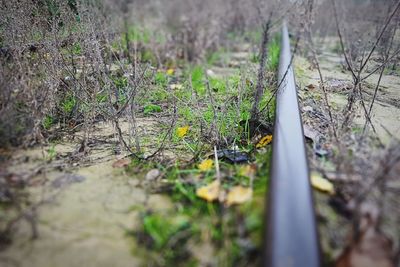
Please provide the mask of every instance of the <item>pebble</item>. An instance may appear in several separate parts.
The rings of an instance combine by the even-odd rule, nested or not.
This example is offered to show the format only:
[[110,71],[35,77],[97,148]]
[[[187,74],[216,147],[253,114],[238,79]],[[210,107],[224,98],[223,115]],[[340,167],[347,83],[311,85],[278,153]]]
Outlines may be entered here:
[[83,176],[75,174],[67,173],[65,173],[58,177],[54,180],[52,181],[51,186],[54,188],[59,188],[64,186],[69,185],[73,183],[83,182],[86,178]]
[[160,170],[156,169],[154,169],[150,170],[146,175],[145,178],[147,181],[151,181],[155,180],[161,176],[161,174]]

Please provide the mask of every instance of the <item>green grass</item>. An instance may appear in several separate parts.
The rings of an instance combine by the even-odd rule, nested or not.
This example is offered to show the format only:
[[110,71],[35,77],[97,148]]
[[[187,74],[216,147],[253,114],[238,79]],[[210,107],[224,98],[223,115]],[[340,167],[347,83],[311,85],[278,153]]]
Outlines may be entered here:
[[56,157],[57,153],[55,148],[55,144],[52,144],[47,150],[47,155],[46,157],[47,161],[51,161]]
[[73,46],[72,47],[71,51],[73,55],[81,55],[82,51],[82,50],[81,46],[79,42],[75,42]]
[[65,114],[70,114],[73,110],[77,103],[77,101],[75,97],[71,94],[68,94],[66,98],[61,102],[61,106],[62,110]]
[[193,88],[199,95],[204,96],[206,92],[205,83],[204,73],[203,68],[199,66],[195,66],[191,71],[191,80]]
[[218,93],[225,93],[226,89],[226,83],[223,79],[217,78],[209,78],[210,86],[211,90]]
[[149,63],[153,65],[158,64],[156,55],[150,47],[154,44],[165,44],[166,40],[165,36],[156,31],[150,29],[139,25],[130,25],[128,28],[127,33],[125,32],[121,33],[120,37],[113,41],[111,46],[114,51],[118,51],[121,50],[127,53],[127,43],[137,43],[141,45],[141,49],[137,50],[139,60],[144,63]]
[[331,50],[333,53],[340,54],[342,53],[342,49],[339,41],[335,41],[333,47],[332,45]]
[[162,111],[162,108],[158,105],[153,104],[149,104],[144,107],[144,115],[149,115],[153,113],[158,113]]
[[119,89],[125,89],[128,85],[128,78],[124,76],[112,76],[111,78],[115,86]]
[[[145,28],[133,25],[128,27],[128,39],[129,41],[140,42],[146,44],[150,42],[151,34],[150,30],[149,30]],[[126,40],[126,36],[124,32],[122,36],[122,40],[125,44]]]
[[178,113],[181,118],[186,122],[189,124],[191,124],[195,123],[196,119],[196,116],[192,108],[188,106],[183,106],[178,109]]
[[261,29],[257,28],[258,29],[250,30],[246,31],[243,36],[244,39],[250,41],[252,43],[256,44],[260,44],[261,42],[263,33]]
[[54,123],[54,119],[51,115],[47,115],[43,118],[42,123],[42,125],[45,130],[49,130]]
[[274,36],[268,46],[268,66],[270,70],[274,71],[278,69],[279,62],[280,48],[280,35],[275,35],[277,36]]
[[96,95],[96,99],[98,104],[102,104],[107,102],[108,97],[106,93],[100,93]]
[[189,220],[186,216],[174,216],[166,218],[158,214],[150,214],[143,217],[143,227],[144,233],[149,235],[153,243],[151,244],[154,249],[160,250],[166,247],[168,242],[173,236],[182,231],[190,227]]
[[215,65],[219,63],[224,63],[225,60],[226,62],[226,54],[227,52],[225,48],[221,48],[216,51],[213,51],[207,54],[206,59],[207,64],[210,66]]
[[250,58],[250,62],[255,63],[259,63],[259,55],[256,53],[251,53]]
[[[215,250],[215,257],[214,262],[219,262],[220,266],[249,266],[243,263],[254,260],[245,250],[237,238],[239,231],[245,231],[246,241],[255,249],[261,250],[264,216],[264,199],[267,188],[268,169],[270,150],[255,153],[255,163],[259,166],[259,170],[254,181],[254,194],[252,200],[239,206],[226,207],[223,203],[214,202],[210,203],[196,196],[196,188],[212,181],[216,177],[213,169],[205,173],[200,172],[195,164],[183,168],[179,164],[164,169],[167,181],[172,185],[169,195],[174,203],[172,210],[160,211],[142,211],[141,222],[141,227],[138,231],[130,233],[135,239],[156,255],[161,254],[164,262],[162,266],[175,266],[176,262],[183,259],[187,262],[197,263],[195,259],[187,250],[187,243],[189,239],[196,243],[209,242]],[[249,178],[239,174],[240,166],[220,162],[222,173],[230,172],[232,176],[222,178],[223,188],[228,189],[236,185],[249,186]],[[200,182],[196,184],[191,183],[188,177],[201,176]],[[209,240],[205,240],[203,236],[209,236]],[[241,224],[243,228],[239,228],[237,224]]]
[[140,51],[140,56],[141,62],[149,63],[153,65],[156,65],[157,63],[157,59],[155,54],[149,49],[142,49],[144,50]]
[[154,80],[155,78],[155,84],[161,86],[163,88],[165,88],[168,84],[168,76],[165,72],[161,71],[158,71],[155,75]]
[[[279,64],[280,44],[280,34],[277,34],[273,36],[271,40],[268,44],[267,51],[267,57],[268,55],[267,62],[268,70],[273,71],[277,70]],[[250,56],[250,61],[253,63],[259,63],[260,61],[259,54],[257,53],[251,53]]]

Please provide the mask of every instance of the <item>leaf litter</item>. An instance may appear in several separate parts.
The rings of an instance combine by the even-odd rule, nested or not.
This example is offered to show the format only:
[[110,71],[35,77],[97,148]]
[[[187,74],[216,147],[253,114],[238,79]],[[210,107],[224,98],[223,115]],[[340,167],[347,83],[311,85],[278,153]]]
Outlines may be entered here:
[[196,195],[201,198],[207,200],[205,201],[211,202],[217,200],[220,194],[220,181],[216,180],[214,180],[214,181],[207,185],[201,187],[196,190]]
[[[240,167],[236,173],[240,176],[247,177],[250,181],[250,187],[241,186],[243,185],[230,186],[228,182],[224,185],[218,178],[207,184],[198,188],[196,191],[196,195],[200,198],[205,200],[209,202],[218,201],[228,206],[228,207],[234,205],[238,204],[242,204],[246,202],[251,200],[253,195],[253,191],[252,186],[255,176],[257,168],[256,164],[248,164]],[[213,165],[213,161],[209,159],[204,161],[199,165],[199,169],[206,170],[210,170]]]
[[227,193],[226,204],[229,206],[236,204],[242,204],[252,199],[253,192],[252,188],[240,186],[236,186],[232,188],[231,188],[228,194]]

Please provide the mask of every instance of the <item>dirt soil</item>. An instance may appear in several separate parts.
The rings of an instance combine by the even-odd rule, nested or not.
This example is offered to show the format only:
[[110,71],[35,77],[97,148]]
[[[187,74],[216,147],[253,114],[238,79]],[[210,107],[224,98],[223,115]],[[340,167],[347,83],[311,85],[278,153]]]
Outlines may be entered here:
[[[400,76],[394,73],[383,75],[372,112],[372,120],[378,136],[385,145],[394,137],[400,138]],[[346,93],[352,88],[351,80],[351,73],[344,70],[345,61],[343,57],[333,52],[323,51],[319,58],[321,69],[329,94],[331,104],[334,109],[338,110],[343,108],[347,101],[347,97]],[[311,70],[311,66],[305,58],[297,57],[295,61],[299,88],[303,89],[299,94],[304,95],[304,89],[318,90],[320,81],[318,71],[315,69]],[[365,103],[369,106],[380,74],[373,74],[366,80],[364,88],[364,95]],[[353,127],[356,130],[362,130],[365,122],[364,112],[360,107],[357,111]]]
[[[99,142],[92,145],[89,153],[85,158],[76,156],[76,160],[71,161],[71,157],[79,146],[78,137],[83,133],[76,133],[73,141],[63,141],[53,146],[49,145],[27,150],[21,150],[14,152],[8,166],[8,171],[14,173],[17,177],[39,172],[28,179],[35,184],[29,188],[29,195],[34,207],[37,202],[37,238],[32,240],[32,233],[31,224],[24,220],[20,222],[14,235],[13,244],[0,253],[1,266],[108,266],[140,266],[140,258],[135,256],[132,252],[133,244],[126,235],[126,231],[136,228],[138,211],[132,208],[138,205],[149,206],[154,210],[167,210],[171,205],[169,198],[163,195],[148,193],[141,184],[144,174],[137,174],[137,178],[129,175],[121,168],[113,168],[113,163],[125,155],[114,155],[112,147],[112,125],[100,123],[94,126],[97,140],[108,140],[108,142]],[[145,130],[151,132],[156,121],[146,118],[138,119],[138,124]],[[121,125],[127,132],[128,124],[124,121]],[[52,153],[54,158],[50,163],[49,159]]]

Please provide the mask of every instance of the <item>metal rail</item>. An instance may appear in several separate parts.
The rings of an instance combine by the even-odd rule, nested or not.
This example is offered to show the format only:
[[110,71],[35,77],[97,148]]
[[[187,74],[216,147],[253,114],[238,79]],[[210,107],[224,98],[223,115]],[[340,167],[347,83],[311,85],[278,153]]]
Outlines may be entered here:
[[309,180],[309,171],[306,156],[304,137],[293,70],[291,64],[291,56],[289,38],[285,21],[282,28],[282,35],[278,81],[281,81],[276,98],[276,109],[271,173],[269,189],[267,217],[268,223],[265,235],[266,251],[263,262],[263,266],[276,267],[315,267],[320,266],[320,253],[313,201],[311,188]]

